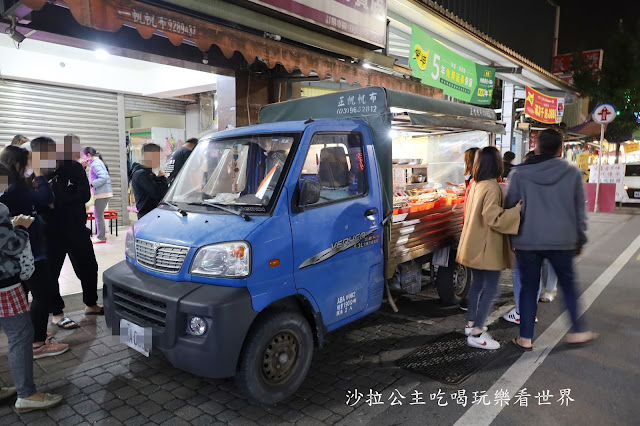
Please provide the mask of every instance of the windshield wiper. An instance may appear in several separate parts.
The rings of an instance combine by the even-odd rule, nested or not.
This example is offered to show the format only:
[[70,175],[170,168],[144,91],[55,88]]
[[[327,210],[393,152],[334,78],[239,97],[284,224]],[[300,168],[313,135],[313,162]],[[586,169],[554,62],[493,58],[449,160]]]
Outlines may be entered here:
[[192,202],[187,204],[190,205],[203,205],[213,207],[218,209],[241,217],[246,221],[250,221],[252,219],[248,215],[242,212],[227,208],[222,205],[218,203],[204,201],[200,202]]
[[187,216],[187,212],[179,208],[177,205],[167,201],[162,201],[158,204],[161,205],[165,205],[170,207],[174,210],[181,214],[183,216]]

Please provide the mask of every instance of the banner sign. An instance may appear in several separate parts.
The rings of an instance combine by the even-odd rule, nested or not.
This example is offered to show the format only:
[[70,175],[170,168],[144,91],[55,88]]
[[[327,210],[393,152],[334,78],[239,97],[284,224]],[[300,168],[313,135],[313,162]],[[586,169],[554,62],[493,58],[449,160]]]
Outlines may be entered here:
[[[620,202],[628,200],[628,196],[627,191],[624,190],[624,180],[626,164],[604,164],[602,167],[602,174],[600,178],[600,183],[611,183],[616,184],[615,197],[615,202]],[[601,168],[597,165],[593,165],[591,168],[591,172],[589,178],[589,183],[596,183]]]
[[424,84],[442,89],[446,95],[474,104],[487,105],[491,103],[494,86],[495,69],[490,67],[478,64],[455,53],[428,35],[418,27],[413,24],[409,57],[413,76],[420,78]]
[[564,98],[551,97],[543,94],[527,86],[526,85],[525,108],[525,114],[537,121],[549,124],[556,124],[561,122],[564,110]]
[[248,0],[251,2],[285,14],[363,41],[379,47],[385,47],[386,23],[387,9],[385,0]]

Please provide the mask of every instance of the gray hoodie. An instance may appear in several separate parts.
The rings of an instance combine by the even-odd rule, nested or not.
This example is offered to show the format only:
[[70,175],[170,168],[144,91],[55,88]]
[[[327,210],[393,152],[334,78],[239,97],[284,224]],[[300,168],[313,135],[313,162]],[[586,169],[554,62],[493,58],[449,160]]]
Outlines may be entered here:
[[505,208],[511,208],[523,199],[522,215],[519,234],[512,237],[512,246],[518,250],[574,250],[582,247],[587,242],[586,233],[586,205],[582,175],[578,169],[560,158],[554,158],[542,161],[539,155],[532,162],[514,167],[509,175]]

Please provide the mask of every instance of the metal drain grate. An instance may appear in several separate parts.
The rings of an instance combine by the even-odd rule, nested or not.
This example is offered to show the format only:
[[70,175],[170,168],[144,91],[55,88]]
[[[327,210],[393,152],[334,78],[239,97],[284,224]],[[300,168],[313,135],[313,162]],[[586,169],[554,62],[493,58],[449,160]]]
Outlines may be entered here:
[[463,333],[453,332],[444,335],[406,355],[396,361],[396,365],[408,370],[427,376],[442,383],[455,385],[461,383],[477,371],[498,357],[504,352],[505,344],[500,349],[493,351],[472,348],[467,345],[467,340]]

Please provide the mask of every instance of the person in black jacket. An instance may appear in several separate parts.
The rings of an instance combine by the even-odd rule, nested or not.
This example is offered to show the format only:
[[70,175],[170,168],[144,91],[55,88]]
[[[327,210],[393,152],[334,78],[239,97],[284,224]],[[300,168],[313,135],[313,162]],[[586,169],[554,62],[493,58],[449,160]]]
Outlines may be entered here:
[[507,178],[513,166],[513,160],[514,162],[516,156],[515,153],[511,152],[512,151],[508,151],[504,153],[503,158],[503,171],[502,176],[503,178]]
[[[81,282],[86,315],[104,315],[104,309],[97,304],[98,266],[91,239],[91,232],[86,226],[87,221],[86,204],[91,197],[89,182],[85,170],[81,164],[77,161],[81,147],[79,138],[72,134],[65,136],[63,152],[57,168],[49,177],[55,197],[54,208],[49,211],[48,216],[47,237],[50,271],[53,279],[58,281],[66,256],[68,255],[76,275]],[[59,283],[57,283],[57,295],[52,304],[53,322],[57,323],[65,319],[63,311],[65,305],[59,290]]]
[[[0,202],[8,206],[11,216],[24,215],[32,216],[36,218],[28,230],[35,264],[35,271],[31,277],[23,283],[26,290],[31,292],[33,299],[30,310],[30,316],[34,327],[33,348],[34,359],[59,355],[67,351],[69,347],[67,344],[53,342],[47,338],[47,325],[51,304],[56,296],[55,282],[51,278],[46,248],[45,233],[46,220],[43,215],[54,202],[54,194],[44,174],[44,170],[55,169],[55,142],[47,137],[38,137],[31,142],[33,150],[32,157],[32,166],[37,187],[35,188],[24,178],[28,163],[28,152],[22,148],[12,145],[5,148],[0,155],[0,161],[9,168],[9,187],[0,198]],[[77,328],[77,324],[59,323],[59,327],[67,329]]]
[[138,220],[157,207],[160,202],[168,190],[168,183],[166,174],[161,170],[157,176],[153,173],[152,169],[159,168],[161,163],[160,154],[161,150],[160,146],[152,143],[148,143],[142,146],[142,156],[141,163],[134,163],[132,166],[132,173],[131,182],[138,212]]
[[186,141],[184,146],[181,147],[171,154],[167,160],[165,171],[168,175],[168,184],[171,185],[177,175],[196,146],[198,142],[198,138],[191,138]]

